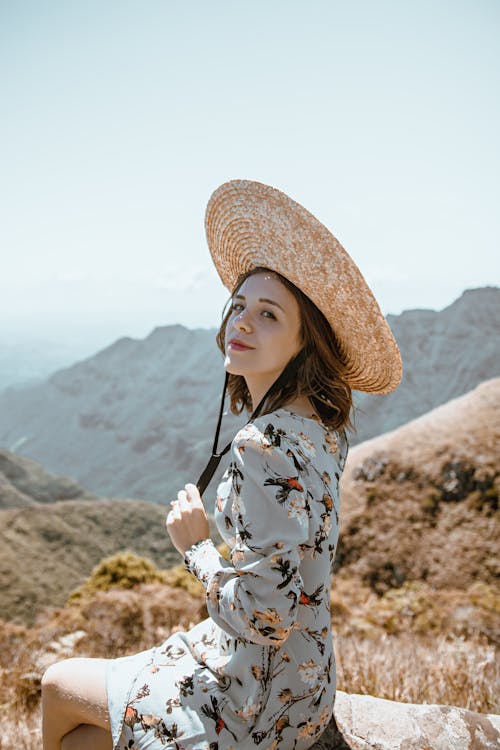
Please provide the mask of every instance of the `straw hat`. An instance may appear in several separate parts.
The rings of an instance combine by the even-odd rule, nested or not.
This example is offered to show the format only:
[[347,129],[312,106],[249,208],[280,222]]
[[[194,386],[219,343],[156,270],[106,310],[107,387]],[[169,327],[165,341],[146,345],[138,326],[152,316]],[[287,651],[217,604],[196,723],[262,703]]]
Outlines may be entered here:
[[231,180],[218,187],[210,197],[206,210],[205,225],[208,244],[217,271],[224,285],[232,292],[239,275],[257,266],[264,266],[286,277],[309,297],[327,318],[336,336],[342,358],[347,367],[346,380],[353,389],[383,394],[393,391],[401,381],[402,363],[397,344],[373,294],[355,263],[332,233],[301,205],[276,188],[251,180]]

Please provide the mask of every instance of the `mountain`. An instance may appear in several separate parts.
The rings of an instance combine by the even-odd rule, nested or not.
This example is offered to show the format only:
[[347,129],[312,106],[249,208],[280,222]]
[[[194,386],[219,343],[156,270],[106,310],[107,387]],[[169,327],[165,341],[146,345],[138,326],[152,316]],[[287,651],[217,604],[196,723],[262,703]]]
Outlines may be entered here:
[[383,396],[360,393],[356,394],[356,403],[360,411],[357,433],[353,445],[394,428],[468,391],[486,379],[500,375],[500,289],[496,287],[467,290],[447,308],[438,312],[430,310],[408,310],[399,315],[388,315],[387,320],[400,348],[403,364],[403,376],[401,384],[393,393]]
[[481,384],[472,391],[441,406],[397,429],[360,444],[350,450],[342,480],[340,541],[334,567],[344,575],[358,578],[379,594],[413,580],[424,581],[436,589],[465,588],[479,581],[494,585],[500,576],[498,506],[500,488],[500,377]]
[[[145,340],[122,338],[93,356],[55,373],[44,383],[22,389],[6,389],[0,396],[0,443],[13,452],[29,456],[40,462],[48,471],[68,474],[99,494],[117,497],[140,497],[161,502],[191,481],[196,481],[209,458],[223,382],[222,356],[215,345],[215,331],[185,329],[182,325],[156,328]],[[221,446],[233,436],[238,420],[229,414],[221,432]]]
[[[210,455],[223,381],[222,357],[215,344],[215,330],[191,330],[179,325],[155,328],[146,339],[122,338],[92,356],[56,372],[42,383],[24,388],[8,388],[0,394],[0,444],[10,451],[40,461],[49,472],[69,475],[98,495],[143,498],[159,503],[172,496],[186,483],[197,481]],[[349,437],[352,445],[393,429],[474,387],[483,380],[500,374],[500,289],[493,287],[468,290],[450,306],[441,311],[413,310],[387,318],[403,353],[404,373],[401,385],[394,393],[384,396],[355,393],[356,432]],[[244,416],[225,415],[219,446],[223,447],[245,420]],[[213,484],[206,492],[209,510],[213,505]]]

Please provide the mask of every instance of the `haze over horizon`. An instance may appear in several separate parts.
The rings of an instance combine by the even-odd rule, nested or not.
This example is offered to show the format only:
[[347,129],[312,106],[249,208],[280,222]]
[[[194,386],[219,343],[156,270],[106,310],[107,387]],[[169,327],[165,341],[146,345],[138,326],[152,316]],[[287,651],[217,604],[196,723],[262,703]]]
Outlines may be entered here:
[[360,267],[386,315],[416,308],[442,310],[468,289],[499,284],[499,156],[500,106],[498,97],[500,6],[488,0],[413,4],[394,1],[277,0],[271,4],[258,0],[250,5],[228,2],[121,2],[70,4],[59,1],[9,0],[0,6],[0,59],[4,72],[1,82],[0,155],[2,159],[0,242],[0,339],[18,343],[39,338],[93,351],[124,335],[143,339],[157,326],[179,323],[191,328],[217,326],[227,295],[210,261],[203,224],[206,203],[216,185],[238,176],[275,185],[305,206],[332,231]]

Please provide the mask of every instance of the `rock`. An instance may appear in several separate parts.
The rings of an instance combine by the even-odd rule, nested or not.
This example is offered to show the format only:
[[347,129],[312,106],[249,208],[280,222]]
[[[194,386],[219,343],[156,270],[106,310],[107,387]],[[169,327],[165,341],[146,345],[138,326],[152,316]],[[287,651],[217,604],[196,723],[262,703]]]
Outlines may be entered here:
[[355,467],[353,474],[353,478],[356,480],[373,481],[383,474],[390,459],[386,456],[370,456],[360,465]]
[[337,690],[335,703],[334,716],[321,738],[312,746],[311,750],[497,750],[500,746],[500,715],[478,713],[454,706],[404,703],[382,699],[367,695],[348,694]]
[[87,636],[86,631],[80,630],[76,631],[62,636],[56,640],[51,641],[45,648],[41,649],[37,655],[33,659],[40,677],[47,668],[54,663],[63,659],[74,657],[74,650],[77,643]]

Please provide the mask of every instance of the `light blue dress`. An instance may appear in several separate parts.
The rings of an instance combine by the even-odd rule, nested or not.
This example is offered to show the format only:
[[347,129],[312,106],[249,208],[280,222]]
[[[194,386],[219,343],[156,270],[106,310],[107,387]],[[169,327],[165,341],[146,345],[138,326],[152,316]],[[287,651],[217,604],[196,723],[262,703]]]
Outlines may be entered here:
[[209,617],[187,631],[175,632],[163,644],[134,655],[108,661],[106,680],[114,750],[251,750],[306,750],[318,739],[331,719],[336,689],[336,674],[330,618],[330,576],[338,538],[339,484],[348,449],[345,431],[330,431],[317,419],[305,418],[283,408],[250,421],[236,434],[231,447],[231,461],[218,487],[214,514],[218,530],[231,551],[229,562],[220,556],[210,539],[194,545],[186,554],[186,567],[204,584]]

